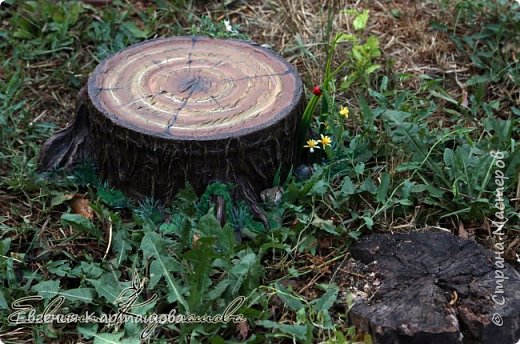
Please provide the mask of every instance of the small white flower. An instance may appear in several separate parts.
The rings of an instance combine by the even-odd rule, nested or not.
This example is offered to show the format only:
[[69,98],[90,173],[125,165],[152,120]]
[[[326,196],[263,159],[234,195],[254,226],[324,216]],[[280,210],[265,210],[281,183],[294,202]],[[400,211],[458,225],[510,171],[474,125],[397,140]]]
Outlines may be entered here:
[[223,22],[225,26],[227,32],[232,32],[233,30],[232,25],[231,27],[230,21],[226,20],[223,21]]

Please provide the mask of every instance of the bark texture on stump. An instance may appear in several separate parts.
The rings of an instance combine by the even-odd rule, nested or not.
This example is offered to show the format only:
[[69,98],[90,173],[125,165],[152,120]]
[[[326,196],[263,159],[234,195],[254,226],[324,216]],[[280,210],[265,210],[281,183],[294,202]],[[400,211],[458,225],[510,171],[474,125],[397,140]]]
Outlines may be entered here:
[[163,200],[168,200],[189,181],[200,193],[209,182],[218,181],[236,183],[244,198],[254,201],[260,191],[271,186],[277,169],[281,166],[282,172],[287,171],[295,155],[295,135],[304,104],[302,83],[293,66],[274,53],[255,44],[233,40],[224,40],[196,37],[175,37],[148,41],[129,47],[101,62],[89,78],[87,90],[80,92],[76,117],[72,123],[46,142],[42,149],[39,161],[39,170],[48,170],[59,167],[68,168],[89,156],[97,165],[100,175],[114,186],[135,197],[151,196]]
[[499,259],[495,253],[488,251],[475,242],[461,239],[448,233],[411,233],[407,234],[376,234],[365,237],[352,250],[353,257],[368,265],[381,280],[381,284],[370,301],[356,304],[351,310],[350,317],[354,324],[360,329],[371,334],[377,343],[387,343],[448,344],[453,343],[516,344],[520,337],[520,275],[513,267]]

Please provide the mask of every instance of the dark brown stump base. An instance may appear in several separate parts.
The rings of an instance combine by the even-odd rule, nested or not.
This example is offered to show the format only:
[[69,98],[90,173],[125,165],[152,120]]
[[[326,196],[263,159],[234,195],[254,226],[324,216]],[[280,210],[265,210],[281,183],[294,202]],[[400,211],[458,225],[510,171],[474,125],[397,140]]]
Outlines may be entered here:
[[498,253],[488,251],[475,242],[461,239],[448,233],[427,233],[376,234],[365,237],[352,250],[353,257],[368,265],[370,271],[375,272],[381,283],[371,300],[355,304],[350,313],[350,319],[358,329],[371,334],[375,343],[445,344],[456,343],[515,344],[520,340],[520,274],[512,267],[503,261]]

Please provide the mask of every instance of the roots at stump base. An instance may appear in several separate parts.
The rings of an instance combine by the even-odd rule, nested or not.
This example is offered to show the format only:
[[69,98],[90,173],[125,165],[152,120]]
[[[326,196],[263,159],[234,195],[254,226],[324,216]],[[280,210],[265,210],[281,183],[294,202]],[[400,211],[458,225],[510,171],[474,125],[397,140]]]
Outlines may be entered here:
[[58,167],[70,170],[83,161],[92,158],[92,154],[91,150],[92,144],[91,140],[89,119],[84,106],[84,102],[87,92],[86,86],[79,93],[76,109],[76,113],[72,121],[64,128],[58,131],[49,139],[42,146],[38,160],[38,167],[39,171],[49,171]]

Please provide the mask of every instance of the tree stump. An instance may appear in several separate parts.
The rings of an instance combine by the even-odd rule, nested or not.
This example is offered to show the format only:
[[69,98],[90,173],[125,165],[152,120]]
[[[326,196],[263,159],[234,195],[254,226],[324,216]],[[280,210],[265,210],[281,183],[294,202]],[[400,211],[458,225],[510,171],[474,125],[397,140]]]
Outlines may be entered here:
[[282,175],[289,169],[295,155],[295,136],[304,105],[304,94],[301,80],[293,66],[271,51],[252,43],[197,37],[174,37],[148,41],[129,47],[102,61],[89,77],[88,87],[80,92],[75,119],[69,126],[58,132],[45,143],[40,153],[39,167],[41,171],[62,167],[69,168],[90,157],[96,164],[100,175],[112,185],[137,198],[149,196],[162,200],[170,200],[187,181],[200,193],[206,185],[214,181],[235,183],[242,198],[255,202],[260,191],[271,186],[277,170],[281,168]]
[[461,239],[446,233],[416,233],[406,234],[374,234],[363,238],[352,250],[353,257],[368,265],[369,270],[374,271],[382,283],[371,299],[354,305],[349,315],[355,327],[371,334],[375,343],[387,343],[448,344],[453,343],[516,344],[520,337],[520,275],[516,270],[499,258],[497,254],[488,251],[475,242]]

